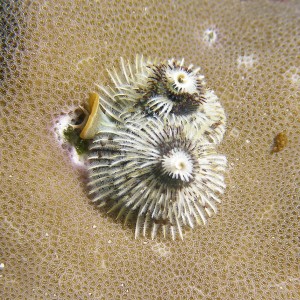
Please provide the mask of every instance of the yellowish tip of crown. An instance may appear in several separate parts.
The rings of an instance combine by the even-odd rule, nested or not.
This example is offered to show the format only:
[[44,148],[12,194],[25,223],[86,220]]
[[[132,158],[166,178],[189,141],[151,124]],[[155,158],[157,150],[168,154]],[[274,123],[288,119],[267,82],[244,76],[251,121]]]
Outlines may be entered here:
[[95,135],[97,132],[97,126],[99,123],[99,115],[100,117],[99,110],[99,95],[96,93],[90,93],[90,95],[88,101],[88,110],[90,114],[86,123],[83,129],[80,134],[81,139],[92,139]]

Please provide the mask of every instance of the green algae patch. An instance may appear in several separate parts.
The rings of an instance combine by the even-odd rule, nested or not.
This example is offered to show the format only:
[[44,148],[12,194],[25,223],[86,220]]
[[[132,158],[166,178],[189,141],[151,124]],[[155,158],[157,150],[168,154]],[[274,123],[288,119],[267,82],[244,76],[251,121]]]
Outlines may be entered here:
[[71,126],[70,125],[63,131],[64,139],[75,148],[78,155],[82,155],[88,152],[88,147],[89,143],[88,141],[83,139],[79,136],[80,132]]

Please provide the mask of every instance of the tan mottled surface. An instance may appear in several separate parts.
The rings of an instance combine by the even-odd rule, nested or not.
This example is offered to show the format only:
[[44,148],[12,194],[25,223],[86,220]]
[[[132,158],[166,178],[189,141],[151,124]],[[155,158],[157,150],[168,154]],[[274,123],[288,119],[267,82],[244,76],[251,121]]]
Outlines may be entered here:
[[[1,247],[0,262],[5,266],[0,272],[0,287],[3,299],[266,299],[300,299],[299,260],[300,256],[299,193],[300,143],[299,90],[300,86],[299,29],[300,2],[296,0],[276,1],[130,1],[23,1],[18,5],[8,0],[1,11],[5,16],[2,50],[0,143],[1,149]],[[186,62],[201,66],[209,87],[215,90],[227,113],[228,127],[224,141],[218,151],[227,154],[229,165],[226,177],[227,189],[217,215],[208,221],[208,225],[186,233],[184,241],[133,239],[133,228],[123,226],[91,205],[87,196],[81,171],[72,165],[67,153],[57,142],[53,130],[55,118],[86,100],[89,92],[95,89],[94,82],[107,83],[108,77],[105,69],[117,65],[120,55],[131,60],[137,53],[163,58],[186,57]],[[289,143],[281,152],[270,154],[274,137],[284,130],[287,135]],[[210,28],[218,35],[216,41],[210,44],[203,39],[205,30]]]

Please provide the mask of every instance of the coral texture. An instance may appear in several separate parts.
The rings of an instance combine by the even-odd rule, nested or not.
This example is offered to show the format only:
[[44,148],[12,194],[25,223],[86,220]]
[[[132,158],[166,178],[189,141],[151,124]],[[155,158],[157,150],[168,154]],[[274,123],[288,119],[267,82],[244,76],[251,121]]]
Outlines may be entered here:
[[[1,209],[0,286],[3,299],[232,299],[276,299],[295,300],[300,298],[299,257],[299,170],[300,160],[299,97],[300,79],[299,38],[299,0],[273,1],[269,0],[181,1],[68,1],[64,0],[18,1],[6,0],[1,2],[2,23],[1,27],[1,124],[0,129],[1,171],[0,188]],[[120,56],[133,61],[137,52],[149,57],[157,57],[160,61],[170,57],[181,58],[200,66],[207,83],[220,99],[227,116],[227,131],[217,151],[227,156],[229,171],[225,176],[227,186],[217,217],[212,217],[208,225],[186,232],[184,241],[144,238],[137,240],[133,239],[132,229],[91,205],[86,189],[85,174],[69,156],[69,150],[59,141],[53,128],[68,120],[70,111],[85,102],[90,92],[97,92],[96,83],[109,84],[110,77],[105,69],[119,68]],[[274,145],[274,138],[284,131],[284,147]],[[189,160],[186,155],[187,171]]]

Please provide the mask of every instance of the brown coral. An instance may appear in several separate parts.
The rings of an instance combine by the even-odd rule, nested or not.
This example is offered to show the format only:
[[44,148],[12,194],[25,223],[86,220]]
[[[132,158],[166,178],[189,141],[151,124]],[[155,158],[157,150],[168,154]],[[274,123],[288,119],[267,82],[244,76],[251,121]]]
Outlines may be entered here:
[[[251,1],[203,1],[13,1],[1,1],[3,18],[1,54],[1,149],[1,261],[0,280],[3,299],[273,299],[300,299],[299,262],[299,143],[299,71],[299,28],[296,21],[299,17],[299,2],[295,0],[281,2],[255,0]],[[159,58],[182,57],[202,67],[208,85],[216,92],[227,114],[227,132],[219,152],[227,155],[229,171],[226,179],[227,187],[217,218],[212,218],[208,227],[186,233],[184,242],[133,240],[131,227],[122,228],[122,224],[93,208],[89,201],[80,172],[68,161],[67,154],[55,140],[53,121],[62,112],[66,114],[85,100],[88,93],[95,90],[95,83],[106,83],[109,77],[105,70],[118,65],[120,56],[133,60],[136,53]],[[275,155],[270,155],[270,142],[282,128],[288,128],[290,146]],[[214,30],[209,39],[203,40],[207,29]]]

